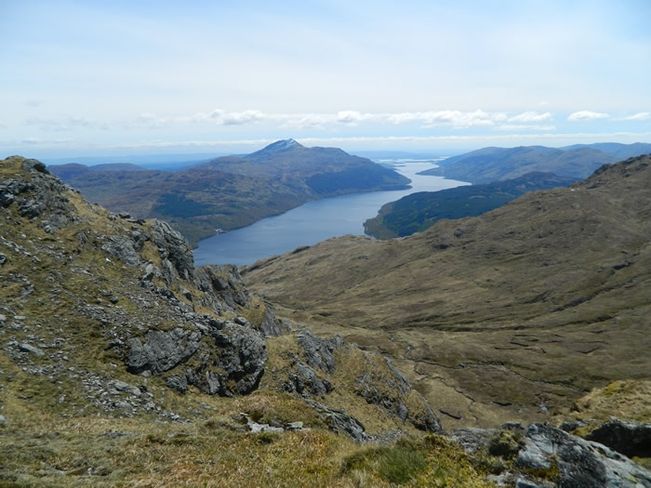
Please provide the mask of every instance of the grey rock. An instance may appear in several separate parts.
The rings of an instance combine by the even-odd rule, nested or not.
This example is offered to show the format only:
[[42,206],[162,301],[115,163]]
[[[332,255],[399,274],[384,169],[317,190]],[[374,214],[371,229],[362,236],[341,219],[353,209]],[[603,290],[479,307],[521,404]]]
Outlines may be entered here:
[[[251,297],[243,283],[239,272],[236,266],[229,265],[219,266],[212,265],[210,266],[202,266],[195,274],[195,281],[199,289],[210,294],[220,302],[225,303],[227,307],[233,310],[237,310],[241,307],[245,307],[250,303]],[[206,304],[215,307],[215,302]]]
[[187,300],[191,301],[193,300],[193,296],[191,292],[191,291],[186,288],[182,287],[180,290],[181,295],[187,299]]
[[255,433],[264,433],[262,432],[277,433],[284,432],[284,428],[256,422],[249,418],[246,414],[241,414],[246,423],[246,425],[250,432]]
[[142,280],[146,281],[150,281],[154,279],[156,276],[160,276],[160,271],[156,266],[151,263],[147,263],[145,267],[145,271]]
[[585,422],[578,420],[566,420],[560,424],[559,428],[564,431],[570,433],[576,430],[581,427],[586,425]]
[[518,478],[516,481],[515,488],[545,488],[544,486],[530,481],[524,478]]
[[7,421],[6,422],[6,417],[4,415],[0,415],[0,426],[5,425]]
[[651,457],[651,424],[645,424],[613,418],[596,429],[591,432],[587,437],[587,439],[598,442],[618,452],[630,457]]
[[113,236],[105,236],[101,249],[110,255],[120,260],[130,266],[137,266],[141,264],[141,259],[134,246],[134,242],[130,237],[122,235],[115,235]]
[[193,355],[199,348],[199,342],[202,335],[197,331],[188,331],[181,328],[176,328],[168,332],[151,330],[142,338],[132,338],[128,340],[129,351],[126,360],[128,370],[133,373],[141,373],[147,370],[154,374],[170,370]]
[[33,354],[36,356],[41,357],[45,355],[44,351],[41,349],[35,346],[31,345],[27,343],[17,343],[19,350]]
[[50,174],[46,167],[44,163],[34,159],[25,159],[22,163],[22,167],[25,171],[32,172],[36,172],[49,175]]
[[15,195],[7,191],[2,187],[0,187],[0,207],[4,208],[9,206],[10,205],[14,202],[16,198]]
[[331,384],[327,379],[322,378],[310,367],[301,361],[297,361],[294,366],[293,372],[289,374],[288,380],[283,385],[283,390],[293,393],[322,396],[334,390]]
[[5,264],[7,262],[7,258],[6,255],[0,253],[0,266]]
[[0,323],[5,322],[7,319],[6,315],[0,314]]
[[19,211],[20,215],[31,219],[36,217],[40,215],[45,210],[45,206],[42,202],[31,199],[22,202],[19,206]]
[[331,339],[324,339],[316,336],[306,329],[303,329],[296,334],[297,341],[304,351],[304,357],[307,363],[314,368],[318,368],[326,372],[330,373],[335,370],[335,359],[334,354],[337,349],[343,346],[343,339],[338,336]]
[[210,332],[214,340],[214,346],[200,354],[199,361],[200,365],[194,369],[187,381],[210,394],[217,394],[229,396],[236,394],[246,394],[256,389],[263,374],[267,358],[266,344],[261,334],[250,327],[228,322],[220,329],[214,328]]
[[408,420],[418,429],[431,432],[443,432],[439,420],[429,405],[423,399],[419,412],[410,412],[405,403],[406,399],[412,390],[411,385],[401,372],[395,368],[389,359],[384,358],[385,364],[390,373],[388,377],[383,375],[378,378],[373,370],[365,372],[356,379],[355,392],[369,403],[380,406],[404,421]]
[[365,431],[363,424],[353,417],[341,410],[332,409],[320,403],[312,401],[307,402],[318,412],[332,431],[348,435],[356,441],[361,442],[370,440],[371,438]]
[[181,393],[185,393],[188,388],[188,383],[186,375],[175,375],[168,377],[165,381],[167,386]]
[[290,328],[288,324],[276,317],[272,307],[270,304],[265,304],[265,313],[262,321],[259,327],[260,329],[266,337],[276,337],[290,332]]
[[109,384],[112,388],[119,392],[124,392],[136,396],[141,396],[142,392],[139,388],[135,386],[119,380],[112,380]]
[[168,223],[154,219],[151,238],[153,243],[158,247],[161,255],[161,259],[170,261],[178,275],[185,280],[190,279],[194,274],[194,262],[191,248],[181,234],[175,231]]
[[497,431],[498,430],[492,429],[468,428],[458,429],[450,433],[450,437],[456,442],[468,453],[474,453],[486,448]]
[[300,421],[295,421],[297,422],[291,422],[286,425],[286,430],[292,431],[301,430],[304,428],[304,423]]
[[626,457],[598,443],[585,440],[545,424],[533,424],[527,429],[524,446],[520,452],[516,461],[518,467],[526,469],[549,469],[554,465],[558,466],[559,475],[558,486],[562,488],[608,488],[612,487],[625,488],[635,488],[651,486],[651,473],[642,468]]

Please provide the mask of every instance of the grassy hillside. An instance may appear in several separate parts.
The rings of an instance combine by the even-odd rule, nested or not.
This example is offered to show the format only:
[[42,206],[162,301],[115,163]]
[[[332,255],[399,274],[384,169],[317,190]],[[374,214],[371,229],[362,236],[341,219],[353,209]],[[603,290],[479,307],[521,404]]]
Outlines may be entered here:
[[[489,486],[482,471],[474,467],[458,446],[439,436],[440,428],[431,408],[388,359],[335,338],[320,339],[298,325],[277,320],[271,307],[244,288],[234,267],[195,268],[188,244],[165,223],[120,217],[88,202],[53,177],[37,161],[16,157],[0,161],[0,343],[0,486],[361,486],[389,486],[392,480],[453,481],[479,487]],[[403,457],[436,461],[410,468]],[[363,466],[348,460],[364,457]]]
[[541,146],[529,146],[510,148],[488,147],[446,159],[440,163],[440,167],[425,171],[421,174],[441,175],[454,179],[480,184],[516,178],[531,172],[550,172],[559,176],[579,179],[587,177],[603,164],[616,162],[629,157],[651,153],[651,144],[634,144],[628,145],[611,143],[578,145],[561,148],[552,148]]
[[548,173],[530,173],[519,178],[486,184],[466,186],[434,192],[419,192],[404,197],[396,201],[385,204],[379,211],[377,216],[367,220],[364,224],[366,234],[382,239],[407,236],[426,229],[441,219],[455,219],[479,215],[503,205],[526,193],[538,190],[569,186],[575,179],[561,177]]
[[[167,223],[118,215],[90,203],[53,176],[38,161],[13,157],[0,161],[0,398],[0,485],[15,487],[211,486],[338,487],[454,487],[490,488],[496,476],[512,485],[521,478],[570,486],[595,486],[607,468],[626,487],[650,481],[651,474],[625,458],[607,455],[578,438],[548,426],[503,426],[497,429],[443,432],[433,407],[411,381],[419,377],[404,374],[391,359],[338,337],[317,335],[298,322],[279,319],[272,305],[246,288],[235,266],[195,268],[189,246]],[[610,405],[619,412],[637,412],[617,407],[630,401],[629,387],[609,389],[607,403],[599,402],[599,415]],[[520,462],[531,448],[549,444],[548,435],[559,450],[545,455],[543,468]],[[440,412],[447,398],[439,396],[435,405]]]
[[221,157],[210,162],[175,172],[145,170],[132,165],[89,167],[77,164],[52,166],[51,171],[81,191],[85,197],[115,211],[126,211],[139,218],[157,217],[167,220],[193,244],[199,240],[214,234],[217,228],[229,230],[247,225],[268,216],[281,213],[311,200],[348,193],[406,188],[409,180],[392,170],[374,163],[368,159],[352,156],[337,148],[307,148],[292,140],[277,142],[249,155]]
[[318,330],[335,331],[365,346],[391,354],[403,368],[418,378],[417,388],[438,405],[445,425],[490,424],[510,418],[537,419],[567,407],[589,389],[617,379],[648,378],[651,368],[649,326],[651,278],[651,157],[642,157],[601,169],[584,182],[567,188],[532,193],[479,217],[439,221],[423,233],[400,240],[379,241],[357,236],[332,239],[295,254],[282,256],[250,267],[244,276],[254,289],[281,307],[287,316],[309,322]]

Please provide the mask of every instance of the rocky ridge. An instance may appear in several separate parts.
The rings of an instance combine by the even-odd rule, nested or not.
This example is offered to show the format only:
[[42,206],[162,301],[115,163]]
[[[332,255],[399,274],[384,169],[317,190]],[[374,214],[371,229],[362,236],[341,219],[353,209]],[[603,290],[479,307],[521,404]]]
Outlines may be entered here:
[[[271,306],[249,292],[242,283],[237,268],[232,266],[195,268],[191,249],[183,237],[163,221],[134,219],[127,213],[114,214],[84,201],[79,194],[48,173],[43,164],[15,156],[2,162],[3,177],[0,189],[3,217],[3,275],[11,284],[2,306],[1,334],[9,360],[22,366],[26,373],[46,376],[59,383],[82,382],[85,392],[77,399],[80,410],[87,409],[86,400],[102,410],[132,415],[144,411],[163,412],[147,385],[155,378],[182,395],[192,387],[205,394],[224,396],[246,395],[258,389],[268,363],[267,341],[270,337],[291,333],[289,324],[277,318]],[[323,398],[334,389],[335,380],[317,378],[335,373],[335,349],[354,350],[340,339],[321,339],[304,330],[296,332],[296,343],[303,351],[278,390],[296,394],[301,398]],[[406,407],[394,407],[393,403],[413,393],[411,387],[398,371],[387,365],[387,370],[403,387],[385,406],[380,398],[360,397],[395,416],[398,422],[407,420]],[[428,421],[413,424],[432,432],[440,428],[430,408]],[[69,394],[60,387],[61,408],[68,407]],[[124,372],[113,379],[104,362]],[[176,412],[165,412],[169,418],[180,418]],[[317,411],[328,410],[324,404]],[[77,327],[82,333],[72,334]]]

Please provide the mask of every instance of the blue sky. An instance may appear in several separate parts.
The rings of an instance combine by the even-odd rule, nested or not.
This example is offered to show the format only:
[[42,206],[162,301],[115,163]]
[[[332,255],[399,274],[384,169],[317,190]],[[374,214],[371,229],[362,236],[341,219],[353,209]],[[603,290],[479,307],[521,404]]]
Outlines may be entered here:
[[208,1],[2,1],[0,7],[0,154],[18,153],[36,157],[169,152],[177,153],[246,151],[278,138],[293,137],[308,145],[336,145],[351,150],[395,149],[446,153],[489,145],[549,144],[554,145],[601,141],[651,141],[651,29],[651,2],[646,0],[594,1],[461,0],[453,1]]

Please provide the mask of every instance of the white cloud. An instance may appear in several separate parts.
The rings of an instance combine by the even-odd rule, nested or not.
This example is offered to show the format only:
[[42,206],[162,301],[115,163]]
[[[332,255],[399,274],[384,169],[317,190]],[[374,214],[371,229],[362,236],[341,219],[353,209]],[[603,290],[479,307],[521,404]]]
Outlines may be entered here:
[[568,116],[568,120],[573,122],[582,121],[588,121],[609,118],[611,114],[586,110],[581,111],[573,112]]
[[358,123],[362,121],[368,120],[373,118],[372,114],[365,113],[361,113],[357,111],[346,110],[344,111],[338,111],[336,118],[337,122],[348,124],[354,124]]
[[443,125],[450,125],[457,128],[467,128],[477,126],[490,126],[507,120],[508,116],[501,112],[486,112],[482,110],[469,111],[445,110],[443,111],[408,112],[389,114],[384,114],[384,119],[394,124],[398,124],[418,122],[422,123],[426,127],[431,127]]
[[256,110],[248,110],[240,112],[225,112],[221,110],[215,110],[210,115],[210,119],[214,121],[219,125],[242,125],[259,122],[266,118],[266,116],[263,112]]
[[620,120],[633,121],[643,121],[650,120],[651,118],[651,113],[649,112],[641,112],[628,116],[624,117]]
[[556,129],[556,126],[550,124],[546,125],[536,124],[514,124],[509,123],[505,124],[502,124],[496,127],[498,130],[505,131],[524,130],[531,131],[551,131]]
[[69,116],[67,117],[55,118],[35,117],[29,118],[24,120],[24,124],[28,126],[36,126],[41,129],[47,131],[59,131],[61,132],[70,131],[74,129],[97,129],[106,130],[110,128],[108,123],[88,119],[84,117],[76,116]]
[[509,117],[508,122],[517,123],[533,123],[546,122],[552,120],[552,114],[549,112],[544,112],[544,113],[533,111],[527,111],[521,113],[514,116]]

